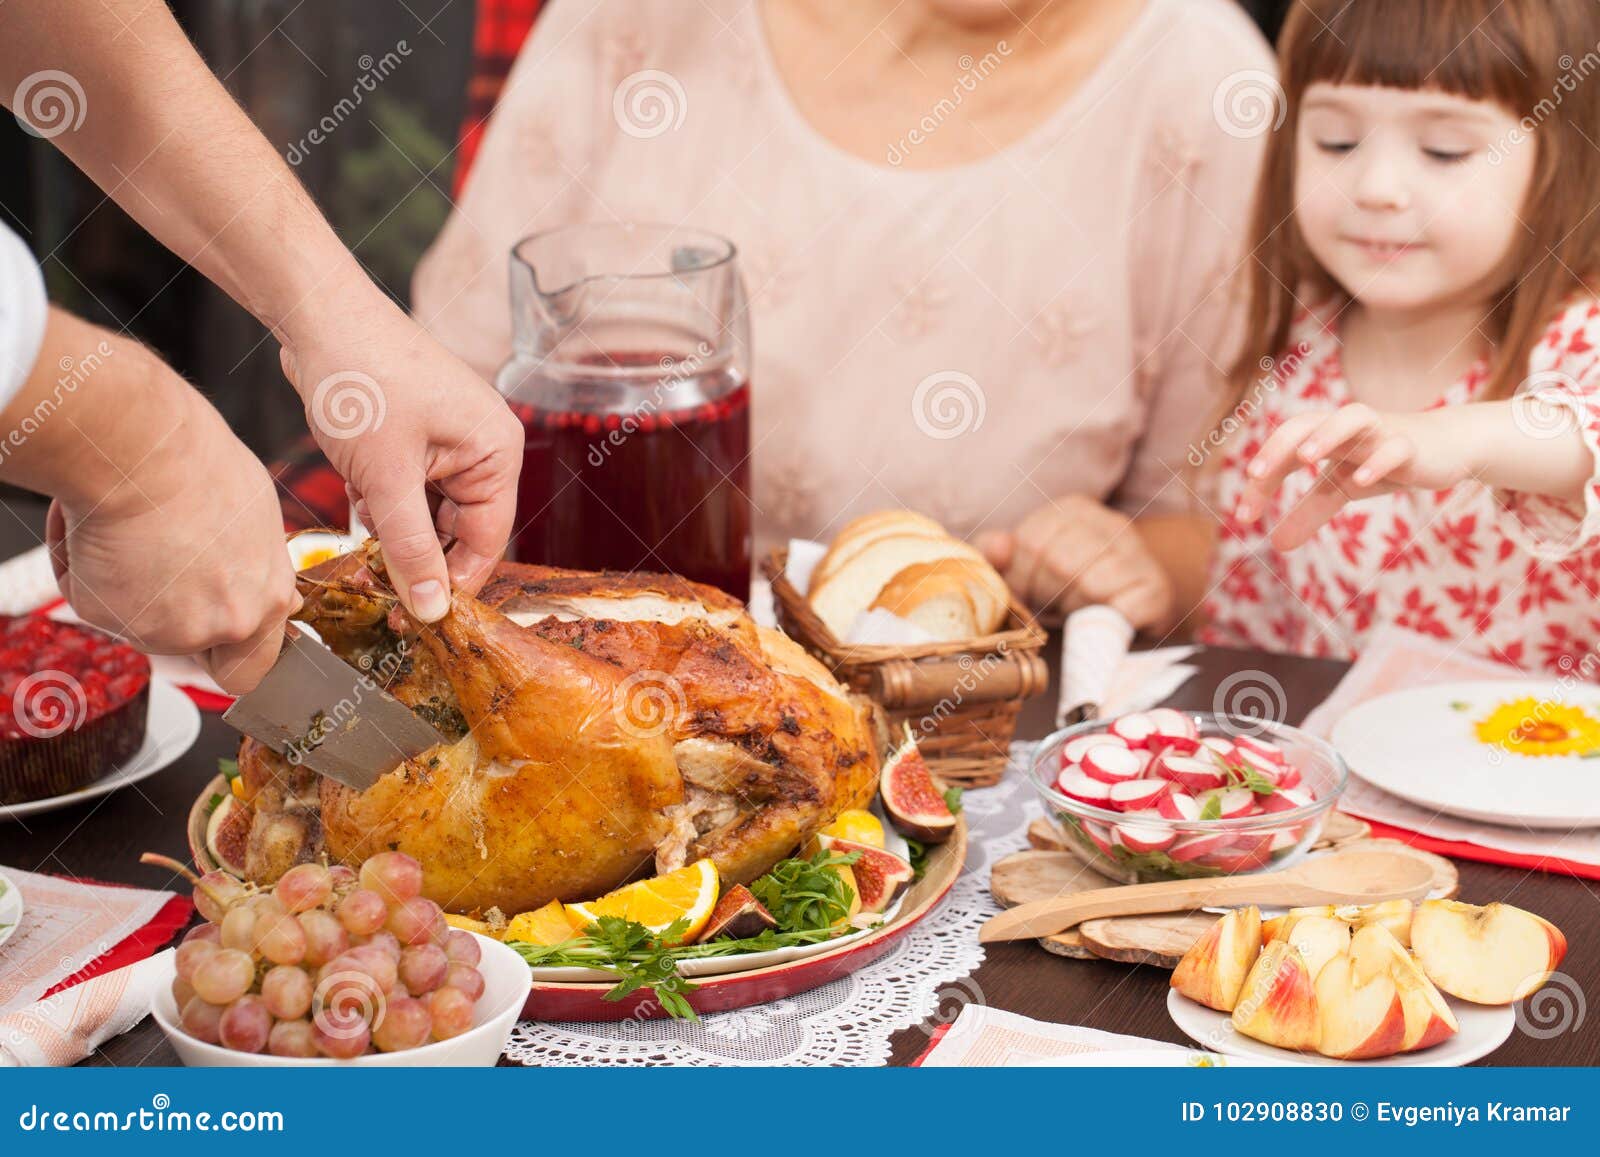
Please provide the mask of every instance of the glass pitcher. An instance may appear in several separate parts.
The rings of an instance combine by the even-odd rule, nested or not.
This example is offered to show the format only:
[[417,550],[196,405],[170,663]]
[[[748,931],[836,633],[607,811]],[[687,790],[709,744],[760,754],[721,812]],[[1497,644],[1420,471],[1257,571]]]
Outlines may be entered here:
[[514,350],[495,381],[527,430],[513,549],[518,560],[573,568],[664,571],[714,585],[741,599],[748,598],[751,558],[748,312],[732,243],[709,233],[671,226],[626,223],[569,226],[529,236],[513,247],[510,271]]

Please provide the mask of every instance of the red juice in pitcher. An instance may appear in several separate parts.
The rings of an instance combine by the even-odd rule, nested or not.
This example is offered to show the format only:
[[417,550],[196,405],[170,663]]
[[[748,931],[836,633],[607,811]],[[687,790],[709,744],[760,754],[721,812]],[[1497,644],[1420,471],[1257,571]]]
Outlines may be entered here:
[[733,246],[723,238],[691,228],[621,222],[568,226],[525,238],[511,251],[512,352],[495,383],[527,430],[512,551],[520,561],[575,568],[677,573],[747,600],[751,566],[749,320]]
[[663,374],[637,405],[620,411],[598,404],[616,393],[610,380],[567,379],[574,407],[553,409],[508,399],[527,431],[518,501],[518,527],[513,541],[517,560],[578,568],[672,572],[720,588],[741,599],[748,598],[751,557],[749,490],[749,385],[729,370],[681,373],[671,357],[640,353],[593,355],[596,366],[654,368]]

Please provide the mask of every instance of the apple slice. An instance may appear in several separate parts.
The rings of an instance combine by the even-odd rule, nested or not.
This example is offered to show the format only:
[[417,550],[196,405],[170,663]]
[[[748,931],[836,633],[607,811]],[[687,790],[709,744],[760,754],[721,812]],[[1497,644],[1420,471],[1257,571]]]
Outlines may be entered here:
[[1062,771],[1058,777],[1056,787],[1065,795],[1080,802],[1110,810],[1110,785],[1090,777],[1080,770]]
[[1154,807],[1171,786],[1167,781],[1156,779],[1140,779],[1110,784],[1110,807],[1114,810],[1128,812]]
[[1459,1031],[1459,1023],[1444,998],[1401,943],[1382,923],[1373,922],[1359,928],[1350,939],[1349,952],[1358,979],[1363,981],[1381,973],[1387,973],[1394,982],[1401,998],[1406,1028],[1401,1050],[1410,1051],[1431,1047]]
[[1299,1051],[1315,1051],[1319,1040],[1319,1019],[1314,983],[1305,958],[1290,943],[1279,941],[1266,946],[1247,975],[1232,1013],[1232,1025],[1243,1034],[1273,1046]]
[[1142,753],[1137,753],[1124,747],[1104,745],[1089,749],[1084,755],[1082,769],[1085,774],[1106,784],[1113,785],[1140,778],[1144,764],[1140,757]]
[[1122,844],[1128,851],[1140,854],[1167,850],[1178,839],[1177,834],[1168,828],[1157,824],[1144,823],[1116,824],[1113,838]]
[[1158,800],[1157,809],[1160,815],[1168,819],[1187,821],[1199,820],[1200,804],[1196,797],[1175,786]]
[[1172,975],[1169,985],[1188,998],[1218,1011],[1233,1012],[1246,977],[1260,952],[1261,942],[1261,922],[1258,908],[1251,906],[1232,911],[1220,918],[1183,956]]
[[1131,748],[1144,748],[1156,733],[1156,726],[1145,713],[1131,713],[1114,719],[1109,726],[1109,732],[1121,739]]
[[1295,921],[1284,940],[1304,957],[1310,977],[1315,978],[1329,961],[1348,952],[1351,944],[1351,928],[1346,922],[1330,916],[1307,916]]
[[1155,728],[1155,732],[1147,742],[1148,747],[1153,750],[1186,755],[1195,753],[1200,747],[1198,727],[1191,718],[1173,708],[1157,708],[1145,713]]
[[1410,938],[1418,962],[1430,980],[1448,994],[1479,1004],[1505,1005],[1523,998],[1540,988],[1559,965],[1568,949],[1565,937],[1553,924],[1525,910],[1497,902],[1482,907],[1452,900],[1426,900],[1419,904],[1411,921]]
[[1315,978],[1315,991],[1319,1014],[1319,1053],[1339,1059],[1368,1059],[1392,1055],[1401,1051],[1406,1035],[1405,1010],[1395,982],[1387,972],[1378,974],[1363,982],[1358,978],[1353,960],[1349,955],[1339,955],[1330,960]]
[[1275,743],[1248,734],[1234,735],[1234,744],[1244,754],[1254,755],[1272,764],[1281,765],[1288,763],[1287,754]]
[[1126,742],[1118,736],[1105,732],[1077,736],[1065,743],[1062,748],[1062,764],[1080,764],[1086,752],[1095,746],[1108,745],[1126,747]]
[[1157,757],[1151,769],[1155,776],[1174,782],[1188,791],[1196,793],[1224,786],[1227,781],[1227,772],[1209,760],[1193,756],[1169,755],[1164,754]]
[[[1403,947],[1410,947],[1410,929],[1414,913],[1413,902],[1403,899],[1397,899],[1354,908],[1354,916],[1348,918],[1357,929],[1376,924],[1384,926]],[[1345,918],[1346,909],[1341,908],[1339,912],[1340,918]]]
[[1250,815],[1255,806],[1255,794],[1247,789],[1241,788],[1221,788],[1208,791],[1197,797],[1203,812],[1211,799],[1215,799],[1220,810],[1216,816],[1210,818],[1227,819],[1239,818]]

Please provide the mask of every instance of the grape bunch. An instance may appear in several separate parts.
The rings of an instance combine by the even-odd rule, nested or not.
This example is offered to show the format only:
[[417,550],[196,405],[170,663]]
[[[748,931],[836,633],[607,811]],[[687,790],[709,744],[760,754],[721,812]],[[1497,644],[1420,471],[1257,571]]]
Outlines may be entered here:
[[457,1036],[472,1026],[475,1006],[484,989],[478,942],[467,932],[449,927],[438,904],[422,896],[422,868],[416,859],[402,853],[382,852],[365,861],[358,872],[344,865],[300,864],[286,872],[271,889],[258,889],[223,871],[213,871],[195,881],[195,905],[207,922],[189,931],[176,951],[176,975],[172,989],[183,1029],[197,1039],[239,1051],[299,1058],[354,1058],[371,1052],[397,1052]]

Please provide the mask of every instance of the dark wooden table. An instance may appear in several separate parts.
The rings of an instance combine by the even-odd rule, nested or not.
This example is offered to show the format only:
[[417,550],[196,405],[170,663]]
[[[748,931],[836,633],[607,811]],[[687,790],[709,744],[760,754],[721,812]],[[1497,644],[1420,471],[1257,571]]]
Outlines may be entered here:
[[[0,826],[0,862],[28,870],[84,876],[151,887],[172,886],[170,874],[137,863],[141,851],[159,851],[186,861],[185,818],[192,801],[216,771],[217,759],[233,753],[238,736],[216,716],[206,715],[197,744],[175,764],[143,782],[81,805]],[[908,1064],[927,1046],[932,1028],[953,1018],[961,1002],[975,1000],[1036,1018],[1185,1043],[1167,1015],[1164,1002],[1169,973],[1152,967],[1065,959],[1050,955],[1030,942],[991,946],[986,961],[972,976],[952,985],[938,1013],[925,1024],[901,1031],[893,1039],[892,1063]],[[1571,947],[1564,969],[1586,994],[1600,992],[1600,885],[1574,879],[1466,862],[1461,863],[1462,899],[1479,902],[1504,900],[1540,913],[1564,929]],[[1328,695],[1343,671],[1343,664],[1250,652],[1211,650],[1200,655],[1201,672],[1170,701],[1173,706],[1203,710],[1211,708],[1213,690],[1230,672],[1258,668],[1279,681],[1285,690],[1292,722]],[[1488,1061],[1497,1064],[1600,1064],[1600,1016],[1583,1018],[1573,1030],[1542,1040],[1519,1030]],[[86,1065],[173,1065],[178,1060],[152,1021],[108,1042]],[[30,504],[8,503],[11,518],[0,514],[0,557],[8,557],[36,541],[43,510]],[[1029,702],[1018,734],[1040,738],[1050,730],[1054,694],[1045,694]]]

